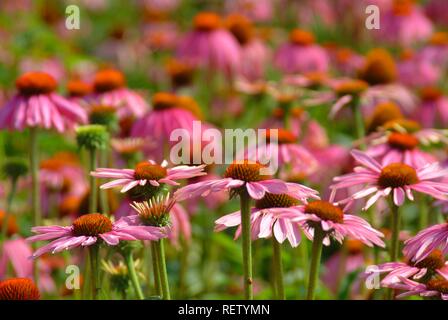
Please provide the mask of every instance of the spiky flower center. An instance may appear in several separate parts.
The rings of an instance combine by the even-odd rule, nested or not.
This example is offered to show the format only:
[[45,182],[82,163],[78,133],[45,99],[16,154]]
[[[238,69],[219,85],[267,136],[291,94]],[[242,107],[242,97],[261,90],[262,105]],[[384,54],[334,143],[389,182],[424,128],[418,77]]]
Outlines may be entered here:
[[446,32],[437,32],[433,34],[430,39],[429,42],[431,45],[440,46],[444,46],[448,45],[448,33]]
[[355,239],[347,239],[346,242],[347,248],[349,253],[353,255],[356,254],[361,253],[363,249],[364,245],[362,242],[362,241]]
[[297,140],[296,136],[291,132],[287,130],[283,129],[279,128],[281,129],[268,129],[266,132],[266,142],[269,143],[274,141],[276,137],[277,139],[278,144],[291,144],[296,142]]
[[0,282],[0,300],[39,300],[40,296],[39,290],[32,280],[25,278],[15,278],[13,279],[8,279]]
[[386,50],[382,49],[375,49],[367,55],[365,63],[359,74],[359,78],[365,81],[371,85],[385,84],[390,83],[395,81],[397,77],[397,69],[394,61],[392,57]]
[[390,121],[402,118],[403,116],[399,107],[395,103],[391,102],[383,102],[385,103],[380,103],[376,106],[372,115],[369,121],[368,128],[369,132],[371,132],[382,126],[386,123]]
[[197,14],[194,19],[194,26],[196,30],[201,31],[212,31],[218,29],[221,25],[221,19],[217,14],[209,12],[204,12]]
[[42,94],[48,94],[56,90],[57,84],[56,80],[50,75],[44,72],[28,72],[20,76],[16,81],[16,86],[20,93],[24,95],[29,95],[27,96]]
[[195,116],[199,119],[203,119],[203,114],[201,109],[196,100],[189,96],[179,96],[177,99],[177,106],[182,109],[189,111]]
[[393,8],[392,9],[394,14],[398,16],[409,16],[413,11],[413,0],[395,0],[393,4]]
[[134,178],[137,180],[159,180],[167,176],[167,169],[157,164],[153,164],[145,161],[137,164],[135,168]]
[[298,200],[286,194],[276,194],[266,193],[264,197],[261,199],[256,201],[255,206],[257,209],[276,208],[286,208],[294,206],[298,206],[299,202]]
[[138,213],[140,220],[146,225],[161,227],[168,226],[170,223],[170,212],[174,205],[175,201],[169,199],[169,197],[157,196],[152,198],[148,201],[142,202],[134,202],[132,206]]
[[419,182],[419,180],[415,169],[408,165],[401,163],[393,163],[384,167],[381,171],[380,175],[378,179],[378,185],[383,188],[389,188],[387,187],[395,188],[402,187],[415,184]]
[[101,70],[101,71],[97,72],[94,78],[94,90],[98,93],[102,93],[110,91],[124,87],[125,83],[125,79],[123,74],[116,70],[111,69]]
[[172,83],[177,87],[182,86],[186,86],[192,83],[194,70],[190,64],[184,63],[180,61],[174,60],[170,60],[166,67],[167,71],[171,78]]
[[237,161],[228,166],[224,174],[225,178],[229,178],[241,180],[247,182],[254,182],[268,179],[270,177],[267,175],[260,175],[260,170],[267,167],[257,162],[253,162],[248,160],[242,161]]
[[73,232],[75,236],[96,236],[112,231],[113,225],[110,219],[103,215],[99,213],[90,213],[92,214],[87,214],[80,217],[73,221]]
[[421,97],[423,101],[435,101],[439,99],[442,95],[442,91],[439,88],[435,87],[428,86],[421,89],[420,94]]
[[314,35],[310,32],[300,29],[295,29],[290,33],[289,38],[291,43],[304,46],[313,44],[315,41]]
[[70,97],[83,97],[91,93],[92,89],[91,85],[83,81],[79,80],[72,80],[68,82],[67,86],[67,90]]
[[394,132],[389,135],[388,140],[388,144],[393,148],[401,150],[412,150],[414,149],[418,146],[419,142],[417,138],[413,135],[411,134]]
[[426,285],[428,290],[434,290],[444,294],[448,294],[448,280],[442,279],[432,279],[428,281]]
[[445,264],[443,253],[439,250],[434,250],[431,254],[421,261],[415,264],[416,267],[421,268],[426,268],[433,271],[439,269],[443,268]]
[[336,87],[336,92],[339,96],[350,95],[358,95],[365,91],[368,87],[368,83],[364,81],[360,80],[351,80],[343,82]]
[[[7,227],[6,231],[8,236],[11,236],[17,233],[18,233],[19,229],[16,219],[14,215],[9,214],[6,229]],[[2,210],[0,210],[0,230],[2,230],[5,223],[5,221],[6,213]]]
[[154,95],[152,99],[152,103],[154,110],[163,110],[171,108],[176,107],[178,100],[177,96],[174,94],[166,92],[159,92],[155,94]]
[[253,30],[252,25],[249,19],[242,15],[236,14],[232,14],[227,17],[226,21],[226,25],[229,30],[234,36],[240,44],[244,45],[250,41],[253,35]]
[[404,118],[399,118],[401,119],[397,119],[386,122],[383,126],[383,128],[387,130],[396,131],[399,129],[404,129],[405,131],[410,133],[419,131],[421,128],[420,124],[418,122]]
[[317,200],[307,204],[305,207],[305,213],[314,214],[323,220],[329,220],[338,223],[342,223],[344,215],[343,210],[329,202],[321,200]]
[[114,106],[102,105],[94,105],[91,109],[91,114],[102,115],[107,115],[114,114],[116,113],[116,109]]

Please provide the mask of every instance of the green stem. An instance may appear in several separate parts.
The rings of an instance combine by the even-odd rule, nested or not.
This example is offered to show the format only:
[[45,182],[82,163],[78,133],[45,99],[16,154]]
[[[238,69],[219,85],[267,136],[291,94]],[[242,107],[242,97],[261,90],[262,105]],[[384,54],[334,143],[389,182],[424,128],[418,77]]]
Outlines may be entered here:
[[[353,102],[352,107],[353,113],[355,118],[356,138],[360,140],[364,139],[365,135],[365,130],[364,121],[358,99]],[[360,145],[360,150],[365,150],[366,147],[364,142],[363,141]]]
[[97,300],[101,287],[100,289],[99,268],[99,246],[96,244],[89,246],[90,264],[91,287],[92,295],[92,300]]
[[325,235],[322,229],[316,227],[314,231],[314,236],[312,248],[312,252],[311,263],[309,273],[308,287],[307,296],[307,300],[314,300],[315,290],[318,278],[319,272],[319,268],[321,257],[323,241]]
[[97,211],[97,188],[96,181],[95,177],[91,176],[90,172],[95,171],[97,164],[97,151],[94,149],[90,150],[89,149],[89,184],[90,188],[89,203],[89,213],[96,213]]
[[11,182],[11,189],[8,195],[7,204],[6,210],[2,225],[1,234],[1,241],[5,241],[7,237],[7,235],[9,220],[11,209],[13,199],[16,192],[17,183],[17,179],[12,177]]
[[157,251],[157,257],[159,269],[160,279],[161,283],[162,297],[165,300],[171,300],[170,295],[168,279],[166,264],[165,258],[164,245],[163,239],[161,239],[155,242],[155,243]]
[[144,296],[142,291],[138,277],[136,273],[135,268],[133,257],[132,250],[128,250],[125,255],[125,260],[130,278],[132,284],[137,295],[140,300],[144,300]]
[[161,287],[160,271],[159,270],[158,255],[156,245],[154,241],[152,241],[151,244],[151,252],[152,260],[153,266],[152,264],[153,269],[154,279],[154,285],[155,291],[157,296],[162,296]]
[[186,285],[186,277],[188,269],[189,246],[189,245],[188,241],[182,238],[180,240],[181,244],[180,261],[179,275],[178,292],[178,296],[179,298],[183,298],[185,293]]
[[[399,207],[394,204],[392,199],[390,199],[391,219],[392,227],[391,225],[392,232],[391,237],[390,258],[390,262],[394,262],[398,261],[399,251],[399,238],[400,226],[401,220]],[[390,288],[387,292],[387,300],[393,300],[394,294],[394,290]]]
[[38,128],[34,127],[30,129],[30,163],[32,183],[32,210],[33,216],[34,222],[33,220],[35,226],[39,226],[41,219],[40,194],[39,175],[39,165],[38,142]]
[[[108,191],[106,190],[101,190],[99,193],[101,209],[102,214],[108,214],[110,210],[109,211],[108,195]],[[100,165],[103,167],[108,167],[108,161],[109,149],[105,149],[100,151]]]
[[276,285],[277,299],[281,300],[285,300],[284,280],[283,279],[283,265],[282,261],[281,244],[274,238],[276,237],[272,237],[273,257],[273,261]]
[[242,245],[243,263],[244,285],[244,296],[246,300],[253,300],[253,292],[252,259],[251,233],[250,216],[250,206],[251,198],[247,192],[243,192],[240,196],[241,221],[242,231]]

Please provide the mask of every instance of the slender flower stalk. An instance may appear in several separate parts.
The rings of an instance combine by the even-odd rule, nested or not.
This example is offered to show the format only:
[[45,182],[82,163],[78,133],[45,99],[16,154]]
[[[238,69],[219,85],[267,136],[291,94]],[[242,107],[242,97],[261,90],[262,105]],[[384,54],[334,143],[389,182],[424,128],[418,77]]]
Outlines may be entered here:
[[249,300],[253,300],[253,281],[252,274],[253,270],[252,261],[251,231],[250,215],[251,213],[250,207],[251,203],[251,198],[247,192],[242,192],[240,195],[241,223],[242,231],[242,245],[243,265],[244,287],[244,293],[245,299]]
[[161,286],[162,298],[165,300],[169,300],[171,299],[170,294],[166,264],[165,256],[164,245],[163,239],[161,239],[157,241],[156,240],[155,245],[157,253],[157,263],[159,267],[159,274]]
[[[89,176],[89,186],[90,190],[89,197],[89,212],[96,212],[98,207],[97,200],[97,192],[96,181],[95,177],[91,176]],[[93,149],[89,150],[89,170],[90,172],[95,170],[97,166],[97,151],[98,150]]]
[[315,228],[312,250],[311,263],[309,271],[308,285],[307,294],[307,300],[314,300],[316,284],[318,279],[321,256],[323,244],[323,240],[325,236],[325,234],[321,228]]
[[161,287],[161,283],[159,267],[159,261],[157,257],[158,256],[157,249],[155,243],[156,242],[151,242],[151,247],[152,265],[154,277],[154,286],[156,295],[161,296],[162,296]]
[[144,296],[142,291],[138,277],[136,272],[134,263],[132,250],[128,250],[124,256],[130,279],[135,291],[139,300],[144,300]]
[[276,237],[272,237],[273,259],[274,275],[276,287],[276,295],[277,299],[281,300],[285,300],[284,280],[283,277],[283,265],[282,261],[281,244],[274,238]]
[[98,297],[101,289],[99,275],[99,245],[95,244],[89,247],[90,265],[90,281],[92,297],[92,300],[98,300]]
[[30,162],[32,185],[32,209],[33,219],[34,225],[40,225],[41,215],[40,196],[39,173],[38,135],[38,128],[33,126],[30,130]]

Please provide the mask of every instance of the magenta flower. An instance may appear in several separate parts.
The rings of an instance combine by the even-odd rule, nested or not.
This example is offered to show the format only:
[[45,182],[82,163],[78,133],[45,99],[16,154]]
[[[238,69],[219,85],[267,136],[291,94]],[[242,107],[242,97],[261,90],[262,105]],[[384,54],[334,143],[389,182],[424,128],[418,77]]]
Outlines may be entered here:
[[371,146],[367,149],[366,153],[371,157],[376,159],[383,165],[387,165],[393,163],[403,163],[410,166],[418,168],[437,161],[435,157],[428,153],[420,150],[419,146],[420,142],[418,133],[390,132],[385,134],[381,137],[373,141]]
[[448,169],[442,169],[437,162],[418,168],[413,167],[403,163],[393,163],[385,165],[381,165],[375,160],[365,153],[354,149],[350,154],[363,166],[355,168],[353,173],[333,178],[334,184],[330,186],[333,198],[337,190],[349,188],[355,186],[364,186],[361,190],[338,202],[352,204],[354,200],[364,198],[373,194],[369,199],[363,209],[365,210],[372,206],[378,199],[387,197],[392,194],[393,202],[399,207],[403,204],[406,197],[412,201],[414,200],[413,191],[427,194],[435,198],[443,200],[447,199],[448,183],[437,182],[448,173]]
[[443,94],[441,90],[435,87],[426,87],[421,90],[421,95],[422,103],[420,107],[415,113],[413,118],[417,120],[421,123],[423,127],[430,128],[439,126],[445,129],[448,125],[448,98]]
[[403,249],[404,254],[410,259],[417,262],[421,261],[430,255],[435,249],[440,249],[445,256],[448,252],[448,223],[445,223],[434,225],[425,229],[421,231],[414,237],[405,241],[405,246]]
[[314,35],[301,29],[296,29],[291,32],[289,42],[280,47],[276,53],[274,59],[274,63],[283,73],[295,73],[320,72],[326,72],[329,66],[329,57],[324,49],[314,43]]
[[381,282],[382,286],[388,287],[393,284],[400,283],[403,278],[409,279],[411,278],[417,281],[438,274],[442,276],[448,277],[448,262],[446,262],[440,250],[435,250],[424,259],[419,262],[390,262],[379,265],[377,273],[388,273]]
[[306,236],[313,241],[316,227],[324,232],[323,244],[329,246],[331,237],[341,243],[345,237],[359,240],[370,247],[376,245],[382,247],[386,246],[380,238],[385,236],[382,233],[372,228],[368,222],[358,216],[345,214],[343,209],[336,205],[328,201],[316,200],[300,207],[299,210],[304,214],[295,219],[301,226]]
[[43,72],[28,72],[19,77],[16,81],[16,85],[18,92],[4,107],[0,109],[0,129],[22,130],[27,127],[40,127],[48,129],[55,129],[59,132],[63,132],[67,129],[71,129],[77,124],[87,122],[87,116],[83,108],[75,103],[71,102],[54,92],[57,86],[56,80],[48,74]]
[[448,279],[444,277],[431,279],[427,283],[423,283],[417,282],[401,277],[402,283],[398,283],[390,285],[391,288],[407,291],[403,293],[398,295],[397,294],[397,298],[402,298],[411,296],[416,295],[426,298],[438,298],[444,300],[448,300]]
[[[251,215],[251,236],[253,241],[259,238],[269,238],[273,236],[279,243],[283,243],[287,238],[292,247],[297,247],[300,242],[300,225],[294,220],[303,214],[298,208],[300,203],[298,199],[286,194],[274,194],[268,193],[261,199],[256,201],[255,206],[252,210]],[[238,226],[235,235],[235,240],[241,235],[241,213],[238,211],[231,214],[226,215],[215,221],[215,231],[221,231],[229,227],[233,227]]]
[[305,199],[309,197],[316,197],[317,191],[298,184],[285,182],[278,179],[272,179],[267,175],[259,171],[267,168],[259,163],[246,160],[242,161],[237,161],[227,167],[224,178],[216,180],[203,181],[186,186],[176,191],[175,196],[179,201],[200,196],[206,196],[212,192],[218,192],[223,190],[227,190],[238,193],[246,190],[251,198],[258,200],[264,197],[267,192],[275,194],[289,194],[296,197]]
[[213,13],[204,12],[198,14],[194,19],[194,30],[186,34],[178,46],[177,54],[179,58],[187,61],[193,65],[197,65],[212,70],[217,70],[223,72],[228,76],[231,76],[238,72],[240,65],[240,49],[238,43],[231,33],[226,30],[221,28],[221,20],[219,16]]
[[381,28],[379,29],[377,34],[379,39],[391,43],[398,43],[404,45],[410,45],[416,42],[421,41],[427,38],[431,35],[433,28],[432,22],[428,19],[419,7],[409,0],[403,1],[396,1],[390,10],[384,12],[381,16]]
[[[286,165],[290,165],[293,171],[307,176],[315,172],[318,167],[318,163],[315,157],[304,147],[297,143],[297,137],[292,133],[284,129],[277,129],[272,130],[268,129],[266,133],[266,146],[261,146],[257,145],[249,147],[244,157],[253,161],[257,161],[262,162],[267,160],[274,156],[277,157],[279,166],[283,167]],[[275,140],[270,138],[274,134]]]
[[50,243],[36,250],[31,257],[36,258],[46,253],[54,253],[78,247],[90,246],[101,241],[113,246],[117,245],[120,240],[157,240],[167,236],[163,229],[149,226],[131,226],[127,224],[122,220],[113,222],[104,215],[97,213],[90,213],[82,216],[73,221],[72,225],[64,227],[58,226],[40,226],[31,228],[32,232],[37,233],[37,235],[27,238],[27,241],[34,242],[48,240],[52,240]]
[[175,180],[186,179],[207,174],[203,170],[206,165],[192,166],[188,166],[184,165],[171,168],[167,168],[168,162],[164,160],[161,165],[159,165],[153,161],[149,160],[138,163],[134,169],[123,169],[99,168],[90,174],[93,176],[99,178],[106,178],[115,179],[112,181],[101,185],[100,189],[106,189],[118,186],[122,186],[121,192],[124,193],[134,188],[147,187],[151,189],[160,187],[161,184],[176,186],[180,184]]
[[140,95],[133,91],[126,88],[124,75],[119,71],[112,69],[106,69],[97,72],[95,75],[93,84],[94,92],[88,99],[92,104],[99,105],[113,106],[113,107],[117,108],[117,114],[120,119],[127,116],[131,116],[140,117],[144,115],[149,108],[148,104],[146,102]]

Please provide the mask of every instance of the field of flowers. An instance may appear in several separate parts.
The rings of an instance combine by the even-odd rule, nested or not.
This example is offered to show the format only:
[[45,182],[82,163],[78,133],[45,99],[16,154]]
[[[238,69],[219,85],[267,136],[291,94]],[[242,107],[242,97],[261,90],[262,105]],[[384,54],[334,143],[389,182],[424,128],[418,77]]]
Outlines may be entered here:
[[207,0],[5,0],[0,2],[0,300],[93,300],[176,299],[337,300],[448,299],[448,71],[448,0]]

